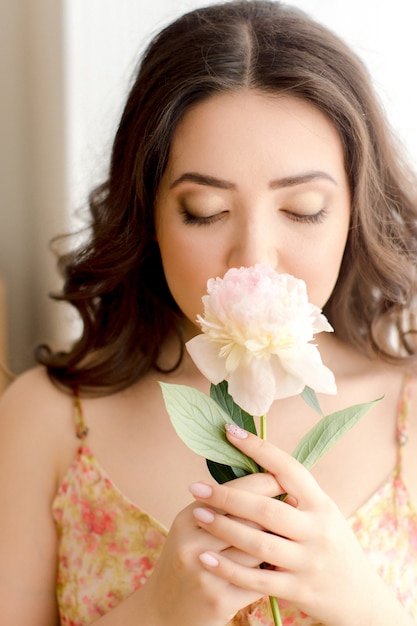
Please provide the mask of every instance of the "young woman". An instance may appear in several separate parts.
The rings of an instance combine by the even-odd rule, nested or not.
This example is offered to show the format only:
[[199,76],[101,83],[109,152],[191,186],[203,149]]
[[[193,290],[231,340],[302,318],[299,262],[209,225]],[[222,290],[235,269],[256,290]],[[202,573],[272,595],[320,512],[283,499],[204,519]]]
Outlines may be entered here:
[[[148,48],[131,91],[115,138],[108,180],[91,195],[91,235],[86,245],[61,259],[65,282],[62,298],[76,307],[83,321],[83,334],[68,353],[38,350],[40,367],[21,376],[2,397],[0,427],[0,603],[3,623],[15,626],[89,625],[203,626],[272,625],[267,595],[278,596],[283,624],[332,626],[417,624],[417,400],[413,400],[416,356],[415,323],[417,216],[416,182],[398,154],[362,64],[338,38],[300,12],[278,2],[230,2],[191,12],[161,31]],[[230,267],[252,266],[259,262],[306,281],[310,301],[323,309],[336,332],[316,337],[323,361],[335,374],[339,394],[319,398],[325,413],[384,395],[384,399],[309,472],[289,455],[318,417],[298,396],[275,402],[268,415],[268,442],[236,429],[227,438],[269,471],[217,486],[210,477],[203,459],[189,451],[173,432],[157,381],[177,382],[208,391],[209,386],[184,350],[184,342],[200,331],[195,322],[209,277],[223,276]],[[284,489],[290,496],[286,503],[272,497]]]

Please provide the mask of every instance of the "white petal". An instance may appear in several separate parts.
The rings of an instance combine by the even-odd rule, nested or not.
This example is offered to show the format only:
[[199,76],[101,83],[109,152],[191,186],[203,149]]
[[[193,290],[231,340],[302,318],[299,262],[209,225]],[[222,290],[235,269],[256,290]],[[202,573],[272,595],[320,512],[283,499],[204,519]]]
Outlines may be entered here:
[[291,349],[281,351],[279,355],[283,368],[302,379],[306,385],[319,392],[330,394],[335,394],[337,391],[333,373],[325,366],[322,363],[318,349],[312,344],[305,344]]
[[275,389],[275,380],[269,362],[262,359],[252,359],[248,364],[243,364],[234,372],[230,376],[228,382],[228,389],[236,404],[253,416],[260,416],[267,413],[274,399]]
[[225,360],[219,357],[219,349],[218,344],[212,342],[202,335],[197,335],[190,340],[185,344],[188,352],[196,365],[203,375],[213,384],[218,384],[226,378],[226,373]]
[[305,380],[306,385],[318,392],[329,394],[337,394],[337,389],[335,379],[333,373],[330,369],[323,365],[322,364],[320,368],[316,368],[311,372],[311,376],[307,377]]
[[271,357],[271,365],[275,381],[275,391],[274,398],[279,399],[286,398],[301,393],[305,386],[304,380],[297,375],[284,369],[278,357]]
[[334,330],[330,324],[325,316],[321,312],[318,308],[314,311],[313,322],[313,332],[318,333],[324,331],[329,332],[333,332]]
[[225,360],[225,367],[227,372],[231,372],[236,370],[240,365],[242,361],[245,357],[245,351],[243,347],[239,345],[234,344]]

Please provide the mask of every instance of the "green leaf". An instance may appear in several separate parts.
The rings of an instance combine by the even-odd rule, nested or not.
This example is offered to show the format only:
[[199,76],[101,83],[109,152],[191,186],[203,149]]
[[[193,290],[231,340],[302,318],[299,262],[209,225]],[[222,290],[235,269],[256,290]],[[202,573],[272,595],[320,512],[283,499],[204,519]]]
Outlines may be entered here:
[[366,403],[355,405],[331,414],[321,419],[301,440],[293,452],[293,456],[307,468],[311,469],[316,462],[347,432],[378,402],[383,398]]
[[228,385],[227,381],[223,381],[216,385],[211,384],[210,391],[210,397],[214,399],[225,412],[225,413],[231,417],[231,420],[242,428],[256,435],[257,433],[254,418],[235,403],[232,396],[228,392]]
[[314,409],[316,412],[322,416],[324,415],[319,404],[316,393],[311,387],[305,386],[304,389],[300,395],[310,407]]
[[227,465],[222,464],[207,460],[207,466],[211,475],[218,483],[222,484],[229,481],[234,479],[248,474],[248,472],[240,468],[234,468]]
[[225,425],[233,421],[218,404],[218,403],[205,394],[194,388],[182,385],[169,384],[160,382],[166,407],[173,426],[181,440],[194,452],[212,461],[240,468],[249,473],[258,473],[258,467],[255,462],[228,442],[225,433]]
[[[210,397],[217,402],[234,423],[238,424],[242,428],[256,435],[257,433],[255,422],[253,417],[236,404],[228,391],[228,385],[227,381],[222,381],[216,385],[212,384],[210,388]],[[207,460],[207,465],[211,475],[219,483],[224,483],[247,474],[249,472],[237,467],[233,467],[212,461]],[[258,465],[258,471],[262,470]]]

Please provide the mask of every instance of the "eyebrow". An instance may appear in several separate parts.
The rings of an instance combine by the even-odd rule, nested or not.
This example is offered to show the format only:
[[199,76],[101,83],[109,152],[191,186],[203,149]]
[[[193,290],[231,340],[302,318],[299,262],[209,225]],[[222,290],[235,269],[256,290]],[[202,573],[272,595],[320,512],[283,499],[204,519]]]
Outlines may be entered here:
[[274,180],[269,183],[269,187],[273,189],[296,186],[317,180],[325,180],[330,182],[337,186],[337,182],[331,175],[326,172],[322,171],[310,171],[298,175],[290,176]]
[[[309,171],[297,175],[289,176],[273,180],[268,185],[270,189],[276,189],[301,185],[316,180],[325,180],[330,182],[337,186],[336,180],[329,174],[323,171]],[[200,185],[229,190],[235,190],[237,186],[232,182],[195,172],[185,172],[170,185],[170,190],[185,182],[192,182]]]
[[193,172],[188,172],[183,174],[172,183],[170,187],[171,189],[175,187],[184,182],[191,182],[202,185],[207,186],[223,189],[236,189],[236,185],[232,183],[225,180],[214,177]]

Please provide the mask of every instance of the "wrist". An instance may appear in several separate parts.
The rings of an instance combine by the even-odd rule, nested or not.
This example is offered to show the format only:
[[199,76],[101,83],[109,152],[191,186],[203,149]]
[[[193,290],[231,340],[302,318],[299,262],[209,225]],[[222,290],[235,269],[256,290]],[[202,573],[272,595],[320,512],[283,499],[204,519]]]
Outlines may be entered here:
[[364,586],[362,591],[359,597],[352,598],[351,609],[342,623],[340,620],[330,626],[350,626],[358,624],[362,626],[391,626],[394,624],[401,624],[401,626],[416,626],[416,623],[399,601],[395,594],[395,590],[391,588],[376,573],[371,588]]

